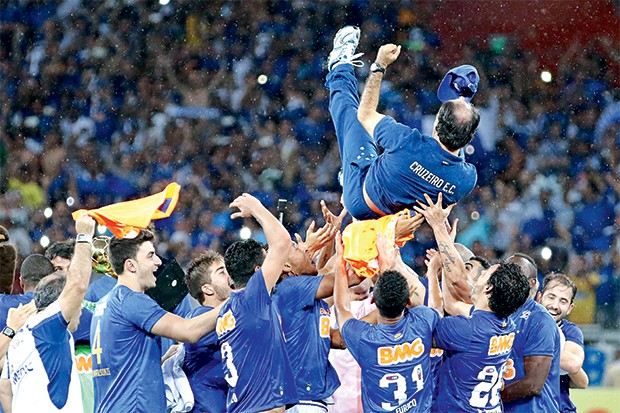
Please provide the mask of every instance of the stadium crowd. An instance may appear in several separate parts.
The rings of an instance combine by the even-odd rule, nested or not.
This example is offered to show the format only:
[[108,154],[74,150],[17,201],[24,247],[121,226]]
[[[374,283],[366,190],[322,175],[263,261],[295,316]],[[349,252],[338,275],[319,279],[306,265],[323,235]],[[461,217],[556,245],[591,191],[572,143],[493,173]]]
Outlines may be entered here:
[[[176,1],[163,5],[153,2],[38,1],[0,3],[0,224],[7,228],[21,259],[77,234],[70,212],[153,194],[174,180],[183,187],[174,215],[155,222],[157,256],[176,258],[185,269],[202,249],[223,253],[238,240],[241,226],[251,229],[251,238],[263,243],[270,242],[268,230],[252,219],[234,220],[228,205],[246,191],[273,212],[280,197],[289,201],[283,224],[290,233],[304,233],[312,220],[321,228],[331,217],[322,211],[320,199],[336,210],[342,191],[337,178],[340,167],[337,141],[328,110],[329,95],[324,86],[327,48],[336,30],[346,22],[359,23],[363,34],[360,47],[368,66],[381,43],[403,44],[402,57],[391,66],[381,90],[381,111],[429,135],[440,104],[435,95],[438,83],[455,61],[446,61],[441,52],[441,40],[425,22],[434,9],[429,4],[412,11],[409,2],[260,2],[213,2]],[[578,289],[568,320],[617,330],[620,326],[620,240],[617,235],[620,198],[620,94],[616,79],[618,54],[604,37],[568,47],[551,83],[542,82],[537,58],[519,47],[517,38],[504,42],[464,46],[458,61],[475,65],[480,73],[481,86],[473,102],[482,111],[477,136],[465,150],[467,160],[476,166],[479,180],[474,191],[454,208],[453,215],[459,219],[458,241],[470,248],[474,255],[491,261],[525,252],[539,264],[538,279],[555,270],[567,274]],[[401,250],[403,260],[420,275],[427,271],[427,251],[436,247],[436,228],[424,224]],[[186,341],[162,328],[162,335]]]

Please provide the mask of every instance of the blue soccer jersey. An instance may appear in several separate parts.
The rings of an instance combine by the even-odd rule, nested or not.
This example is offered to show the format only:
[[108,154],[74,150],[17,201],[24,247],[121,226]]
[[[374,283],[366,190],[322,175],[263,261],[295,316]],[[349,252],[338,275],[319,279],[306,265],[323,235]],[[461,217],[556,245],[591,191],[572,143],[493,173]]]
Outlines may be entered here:
[[152,327],[167,313],[146,294],[134,291],[123,285],[116,285],[96,306],[91,325],[91,345],[93,377],[95,396],[95,411],[99,413],[134,412],[166,413],[166,405],[163,378],[160,361],[161,353],[159,342],[151,332]]
[[0,329],[5,327],[8,317],[9,312],[16,308],[21,304],[26,305],[34,299],[34,292],[28,292],[23,294],[0,294]]
[[[222,362],[221,353],[216,334],[213,332],[206,335],[197,342],[185,344],[185,356],[183,364],[183,370],[187,377],[194,396],[195,405],[193,411],[197,412],[226,413],[226,399],[228,388],[222,368]],[[199,306],[189,312],[187,318],[195,317],[210,311],[213,307]]]
[[221,308],[217,322],[216,331],[220,344],[225,378],[228,383],[227,409],[229,413],[262,411],[298,402],[294,378],[285,346],[285,341],[280,322],[280,316],[271,296],[267,290],[262,270],[258,270],[250,279],[245,289],[231,294],[230,298]]
[[316,294],[323,277],[317,276],[291,276],[280,282],[276,287],[273,298],[277,305],[282,318],[282,326],[286,339],[286,346],[292,369],[295,375],[297,391],[300,400],[321,400],[331,396],[340,385],[337,373],[328,360],[330,345],[330,309],[325,301],[316,299]]
[[511,318],[516,323],[516,332],[512,351],[504,374],[505,384],[508,385],[517,380],[521,379],[525,376],[524,363],[524,358],[531,356],[545,356],[552,357],[552,362],[550,370],[540,395],[538,396],[524,398],[504,403],[504,412],[543,413],[558,412],[560,395],[559,389],[560,359],[560,340],[559,331],[556,323],[544,307],[529,298],[524,305],[515,312]]
[[386,213],[394,213],[416,204],[416,200],[424,200],[423,194],[427,194],[435,201],[440,191],[443,195],[444,204],[448,205],[459,201],[473,190],[477,181],[477,174],[474,166],[466,162],[462,157],[454,155],[441,148],[438,142],[433,138],[422,134],[417,130],[396,122],[393,118],[386,116],[376,125],[374,136],[377,144],[385,150],[371,166],[366,176],[365,188],[370,198],[380,210]]
[[341,328],[342,336],[350,352],[362,369],[362,402],[365,412],[428,412],[432,402],[432,383],[430,353],[432,345],[432,336],[439,319],[438,313],[434,310],[421,306],[406,311],[404,316],[395,324],[386,324],[372,325],[356,319],[348,319]]
[[471,317],[458,316],[442,318],[437,326],[434,337],[437,345],[445,350],[446,357],[440,369],[438,388],[442,390],[438,394],[437,404],[433,411],[444,412],[502,413],[500,391],[503,383],[502,376],[511,351],[515,335],[515,325],[511,320],[498,318],[493,312],[475,310]]
[[[560,376],[560,413],[577,412],[576,406],[575,406],[570,399],[569,388],[570,378],[567,373]],[[584,348],[584,339],[583,334],[577,325],[567,320],[562,320],[560,324],[560,328],[565,336],[566,342],[573,342]]]

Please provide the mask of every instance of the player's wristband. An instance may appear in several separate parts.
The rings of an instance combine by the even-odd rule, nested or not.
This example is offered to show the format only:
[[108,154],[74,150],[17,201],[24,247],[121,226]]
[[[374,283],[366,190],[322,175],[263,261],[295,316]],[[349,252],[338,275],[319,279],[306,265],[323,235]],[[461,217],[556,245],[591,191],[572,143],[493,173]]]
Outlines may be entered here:
[[92,244],[93,237],[89,234],[85,234],[81,233],[76,235],[76,243],[87,243]]
[[376,73],[379,72],[383,74],[385,74],[386,70],[387,69],[379,64],[380,63],[375,62],[370,66],[370,70],[372,73]]

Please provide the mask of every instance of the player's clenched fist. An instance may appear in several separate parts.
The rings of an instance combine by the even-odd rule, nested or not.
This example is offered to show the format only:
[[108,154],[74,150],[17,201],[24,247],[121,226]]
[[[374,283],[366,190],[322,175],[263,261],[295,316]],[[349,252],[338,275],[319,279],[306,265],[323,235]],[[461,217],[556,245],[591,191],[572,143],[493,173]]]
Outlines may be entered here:
[[96,223],[93,218],[84,213],[84,214],[80,215],[76,221],[75,229],[78,234],[84,234],[93,235]]
[[231,218],[248,217],[254,216],[258,210],[263,210],[265,208],[258,199],[251,195],[246,193],[245,193],[235,199],[229,206],[231,208],[236,208],[240,211],[232,213]]
[[397,59],[399,55],[401,50],[401,46],[398,46],[394,44],[386,44],[381,46],[378,52],[376,62],[385,67],[389,66],[392,63]]

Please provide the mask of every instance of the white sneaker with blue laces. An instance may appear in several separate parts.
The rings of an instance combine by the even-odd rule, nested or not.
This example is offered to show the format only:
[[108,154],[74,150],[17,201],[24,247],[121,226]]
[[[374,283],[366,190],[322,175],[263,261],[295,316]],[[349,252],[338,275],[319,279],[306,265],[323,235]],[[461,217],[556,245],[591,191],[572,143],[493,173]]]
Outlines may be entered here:
[[329,55],[328,62],[328,69],[331,70],[336,66],[340,64],[347,63],[357,67],[363,67],[363,62],[359,60],[355,60],[363,55],[363,53],[354,54],[358,45],[360,36],[360,29],[355,26],[345,26],[336,33],[333,43],[333,48]]

